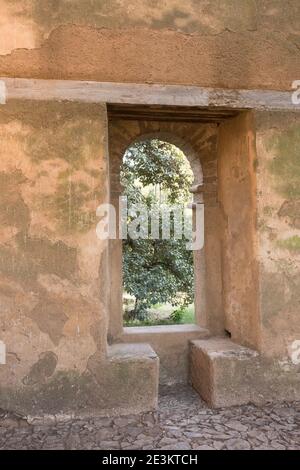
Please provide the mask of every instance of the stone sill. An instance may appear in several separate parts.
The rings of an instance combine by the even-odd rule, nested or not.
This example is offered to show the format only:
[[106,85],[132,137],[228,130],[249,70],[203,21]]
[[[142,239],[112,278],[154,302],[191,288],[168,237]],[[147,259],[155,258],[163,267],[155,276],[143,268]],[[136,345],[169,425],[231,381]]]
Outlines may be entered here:
[[153,326],[131,327],[124,327],[123,332],[123,338],[127,336],[151,335],[170,334],[187,334],[191,333],[206,337],[209,335],[209,331],[194,324],[182,324],[178,325],[161,325]]

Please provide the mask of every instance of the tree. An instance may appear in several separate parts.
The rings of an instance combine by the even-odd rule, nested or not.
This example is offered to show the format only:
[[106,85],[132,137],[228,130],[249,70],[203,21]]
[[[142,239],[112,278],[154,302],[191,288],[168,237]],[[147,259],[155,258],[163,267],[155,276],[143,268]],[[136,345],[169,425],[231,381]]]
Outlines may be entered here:
[[[135,297],[135,307],[130,313],[132,318],[144,319],[147,314],[147,310],[152,304],[168,302],[180,308],[189,304],[193,301],[193,253],[186,249],[186,239],[135,239],[127,238],[123,243],[123,275],[125,291]],[[190,199],[189,191],[193,178],[191,170],[185,156],[178,148],[171,144],[154,139],[138,143],[129,148],[124,156],[121,174],[121,181],[124,188],[124,194],[128,199],[128,205],[139,203],[145,204],[149,209],[162,204],[171,205],[175,203],[185,203]],[[160,218],[160,230],[162,224]]]

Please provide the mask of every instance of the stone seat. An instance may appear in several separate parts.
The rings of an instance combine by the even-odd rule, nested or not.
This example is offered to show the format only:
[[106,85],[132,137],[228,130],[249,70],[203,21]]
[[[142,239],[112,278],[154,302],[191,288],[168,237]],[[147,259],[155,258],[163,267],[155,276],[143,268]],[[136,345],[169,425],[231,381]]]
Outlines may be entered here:
[[148,343],[158,355],[160,363],[160,378],[159,376],[160,385],[171,385],[177,383],[187,383],[188,379],[189,361],[189,342],[192,340],[200,339],[209,337],[209,331],[194,324],[161,325],[142,327],[125,327],[121,339],[122,343]]
[[252,401],[255,384],[256,371],[259,366],[259,354],[255,351],[234,343],[230,339],[216,337],[208,339],[190,341],[190,380],[193,387],[206,402],[212,407],[221,407],[239,405]]
[[154,410],[157,406],[158,396],[159,358],[149,344],[141,343],[137,344],[127,343],[118,343],[108,347],[107,359],[102,367],[103,388],[107,391],[106,396],[107,408],[114,407],[120,414],[129,413],[134,413]]

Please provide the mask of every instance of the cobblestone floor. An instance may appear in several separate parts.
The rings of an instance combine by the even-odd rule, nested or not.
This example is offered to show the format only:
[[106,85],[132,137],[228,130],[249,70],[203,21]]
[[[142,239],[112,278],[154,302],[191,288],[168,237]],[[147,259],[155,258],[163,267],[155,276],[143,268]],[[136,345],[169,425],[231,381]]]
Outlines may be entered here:
[[158,412],[139,415],[110,418],[75,419],[64,422],[56,422],[45,424],[38,422],[28,423],[25,419],[0,411],[0,449],[103,449],[107,450],[118,449],[185,449],[245,449],[300,449],[300,403],[284,403],[259,407],[251,405],[215,410],[208,409],[194,391],[188,387],[178,387],[162,390]]

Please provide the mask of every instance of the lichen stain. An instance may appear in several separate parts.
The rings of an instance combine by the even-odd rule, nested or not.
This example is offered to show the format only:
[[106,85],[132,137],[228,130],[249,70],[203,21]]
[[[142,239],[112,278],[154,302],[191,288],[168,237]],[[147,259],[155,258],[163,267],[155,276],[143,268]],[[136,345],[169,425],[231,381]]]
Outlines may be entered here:
[[265,327],[270,328],[278,335],[278,331],[274,326],[274,322],[276,317],[287,317],[287,315],[298,311],[300,298],[300,274],[292,274],[282,269],[275,273],[263,272],[262,277],[262,294],[263,316],[263,323]]
[[[0,389],[0,406],[6,409],[12,409],[15,411],[19,411],[23,414],[39,414],[50,413],[54,414],[63,411],[79,409],[85,408],[89,401],[87,390],[92,387],[91,379],[82,375],[75,371],[71,371],[57,370],[50,376],[43,375],[45,381],[37,382],[34,380],[39,374],[35,373],[32,383],[27,382],[27,377],[30,377],[30,370],[29,375],[23,378],[23,386],[17,389],[2,386]],[[54,355],[51,359],[52,368],[48,369],[48,374],[53,369],[55,358]],[[48,354],[46,358],[48,365],[50,362],[50,356]],[[40,365],[35,367],[34,372],[40,370]],[[45,364],[44,360],[41,365]],[[35,399],[38,395],[38,400]]]
[[39,273],[46,273],[55,274],[62,278],[70,278],[74,275],[77,265],[77,249],[68,246],[61,241],[54,243],[46,239],[32,239],[25,233],[20,232],[16,237],[14,246],[4,245],[0,245],[0,271],[4,274],[25,282],[36,279]]
[[[157,0],[140,0],[136,1],[118,0],[72,0],[71,8],[68,0],[50,0],[46,2],[39,0],[8,0],[8,2],[22,6],[15,13],[15,17],[22,17],[34,21],[40,31],[41,36],[60,24],[75,24],[88,25],[100,28],[121,28],[150,26],[155,29],[173,29],[191,33],[201,32],[202,33],[219,32],[227,28],[234,31],[245,30],[253,30],[257,28],[257,8],[254,0],[225,0],[215,0],[212,6],[209,1],[201,5],[198,0],[187,0],[183,2],[179,0],[164,3]],[[240,14],[236,15],[238,9]]]
[[40,354],[39,359],[35,364],[33,364],[28,374],[22,381],[24,385],[33,385],[45,383],[47,379],[53,375],[55,371],[58,359],[56,355],[52,351],[48,351]]
[[293,236],[283,240],[279,240],[277,241],[277,245],[281,248],[289,250],[291,252],[300,253],[300,238],[297,234]]
[[279,273],[269,274],[265,274],[262,284],[262,298],[263,310],[264,314],[263,316],[263,320],[266,326],[269,324],[270,318],[275,316],[281,312],[285,305],[285,293],[284,286],[282,282],[282,277]]
[[[13,382],[20,385],[22,393],[21,400],[27,400],[30,408],[36,392],[44,391],[49,400],[49,404],[41,398],[43,404],[57,409],[55,401],[64,388],[62,401],[68,401],[68,393],[72,394],[81,378],[70,377],[69,370],[78,369],[84,372],[89,355],[99,348],[104,356],[106,344],[106,333],[103,316],[104,307],[100,300],[98,270],[101,244],[91,227],[95,220],[97,207],[106,193],[106,160],[105,152],[106,126],[104,106],[90,104],[37,102],[12,100],[0,112],[1,139],[0,204],[1,241],[0,248],[0,265],[1,329],[9,340],[18,337],[21,365],[15,368],[7,367],[4,372],[6,387]],[[57,375],[57,369],[66,368],[65,375]],[[55,352],[59,358],[59,367],[56,365]],[[81,268],[85,262],[87,275]],[[78,404],[74,395],[74,408]],[[82,401],[87,400],[83,392]]]
[[0,272],[5,275],[27,283],[37,278],[38,267],[30,257],[10,246],[2,245],[0,248]]
[[58,345],[60,340],[63,335],[63,330],[64,326],[68,319],[67,315],[63,312],[63,306],[59,302],[49,298],[45,296],[34,308],[28,315],[30,318],[36,322],[40,330],[45,333],[48,334],[54,344]]
[[9,121],[13,112],[17,112],[21,117],[22,123],[30,127],[23,144],[25,153],[31,162],[31,166],[36,172],[36,176],[31,182],[32,189],[27,186],[26,193],[36,211],[45,215],[49,222],[59,234],[79,233],[86,232],[96,223],[96,209],[106,193],[105,178],[105,168],[103,168],[103,131],[99,113],[103,112],[102,108],[84,105],[64,104],[63,108],[57,105],[41,103],[36,113],[30,112],[31,107],[26,111],[21,104],[12,103],[10,112],[6,111],[2,119]]
[[299,159],[300,151],[300,126],[298,125],[290,128],[286,131],[272,138],[269,143],[269,149],[275,152],[275,157],[270,164],[271,173],[275,176],[277,190],[285,197],[289,199],[300,199],[300,157]]
[[77,118],[74,116],[70,122],[64,115],[57,115],[57,121],[51,125],[41,127],[30,135],[27,139],[27,146],[26,151],[31,160],[35,163],[41,162],[43,160],[49,160],[58,158],[67,162],[74,169],[83,169],[89,160],[98,158],[102,143],[99,123],[89,118]]
[[25,203],[18,189],[20,185],[26,182],[26,178],[20,170],[16,170],[10,173],[4,172],[0,172],[0,186],[1,190],[0,213],[0,227],[8,226],[15,227],[19,229],[24,229],[28,227],[30,222],[30,212],[28,207]]
[[55,274],[62,278],[71,278],[75,273],[77,265],[77,252],[76,248],[71,247],[60,241],[53,243],[47,239],[31,238],[27,236],[18,236],[19,247],[22,252],[35,262],[40,273],[48,273]]
[[297,229],[300,229],[300,198],[294,200],[288,201],[288,200],[283,203],[278,212],[278,216],[280,217],[284,217],[288,219],[290,226],[291,226]]
[[57,184],[55,193],[50,195],[41,195],[40,202],[44,210],[46,210],[51,217],[57,221],[59,231],[64,233],[73,232],[85,232],[91,229],[92,225],[96,227],[96,210],[97,206],[103,199],[105,192],[104,177],[103,173],[98,173],[101,175],[97,181],[92,178],[83,178],[83,176],[77,176],[67,171],[60,174]]

